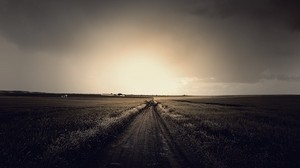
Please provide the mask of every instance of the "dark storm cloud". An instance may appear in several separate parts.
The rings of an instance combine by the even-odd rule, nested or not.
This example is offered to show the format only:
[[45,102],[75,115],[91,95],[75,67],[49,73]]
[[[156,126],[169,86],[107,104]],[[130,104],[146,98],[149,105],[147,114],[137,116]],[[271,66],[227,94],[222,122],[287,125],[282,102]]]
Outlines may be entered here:
[[151,5],[162,6],[166,8],[174,6],[178,8],[182,7],[184,12],[190,12],[194,14],[201,15],[217,16],[221,18],[236,17],[241,17],[245,19],[250,19],[258,21],[256,24],[271,26],[277,26],[283,24],[287,26],[290,30],[300,30],[300,11],[299,13],[300,2],[295,0],[279,1],[281,0],[254,0],[250,1],[230,0],[209,1],[207,0],[171,1],[127,1],[120,1],[116,0],[110,1],[84,0],[54,0],[50,1],[44,0],[0,0],[0,34],[21,46],[20,47],[30,48],[35,47],[59,47],[66,41],[70,40],[69,38],[88,23],[93,22],[103,14],[102,10],[111,10],[116,13],[123,6],[129,9],[136,7],[147,8],[151,8]]
[[245,19],[251,19],[255,20],[259,22],[265,22],[268,24],[273,24],[270,26],[277,26],[283,24],[290,30],[300,30],[300,1],[294,0],[253,0],[249,1],[233,0],[216,0],[212,1],[208,0],[199,0],[196,6],[193,6],[190,11],[192,13],[198,15],[208,15],[212,17],[218,17],[224,19],[232,17],[241,17]]
[[284,75],[274,77],[278,80],[295,81],[293,77],[289,77],[291,67],[296,67],[299,61],[299,52],[298,47],[300,36],[299,37],[300,23],[300,2],[295,0],[279,1],[281,0],[253,0],[249,1],[231,0],[221,0],[215,1],[203,0],[195,1],[195,5],[191,5],[189,9],[189,13],[207,21],[202,23],[210,25],[212,37],[217,35],[218,41],[221,41],[223,50],[216,48],[216,50],[220,50],[220,56],[217,60],[223,62],[216,73],[211,73],[216,79],[216,81],[223,82],[234,82],[249,83],[258,82],[262,78],[262,73],[267,70],[277,71]]
[[[178,59],[181,64],[174,63],[174,67],[180,68],[184,64],[191,69],[192,74],[186,74],[201,79],[215,79],[209,82],[224,83],[258,83],[262,80],[277,80],[291,82],[299,82],[300,62],[300,51],[299,47],[300,41],[300,1],[293,0],[167,0],[58,0],[0,0],[0,44],[6,44],[0,47],[1,71],[0,75],[11,77],[7,74],[16,74],[22,71],[28,75],[21,75],[31,86],[33,78],[37,81],[66,72],[64,75],[58,76],[63,79],[71,74],[65,70],[73,66],[71,62],[77,57],[71,54],[63,58],[50,52],[65,50],[70,45],[71,51],[75,48],[72,43],[78,34],[89,32],[88,26],[98,29],[104,24],[108,30],[95,32],[99,37],[101,44],[110,44],[114,51],[116,47],[115,43],[122,45],[135,37],[139,38],[139,31],[157,38],[168,36],[179,46],[169,44],[177,52],[168,59]],[[121,31],[125,22],[134,28],[132,34]],[[46,68],[50,75],[41,75],[37,73],[34,77],[27,77],[36,72],[42,72]],[[15,77],[19,82],[7,80],[7,87],[13,83],[17,86],[23,79]],[[85,45],[82,38],[78,38],[78,46]],[[108,55],[101,55],[100,61],[105,62]],[[104,41],[115,35],[117,40],[113,41]],[[59,70],[53,71],[52,67],[56,67],[60,63],[62,64]],[[84,49],[81,57],[87,57]],[[137,39],[142,43],[148,39]],[[60,83],[53,90],[64,85]],[[63,61],[68,62],[68,66],[64,66]],[[78,61],[78,67],[83,63]],[[39,51],[44,54],[39,55]],[[66,87],[70,84],[66,82]],[[62,59],[71,59],[66,61]]]
[[57,49],[72,39],[72,37],[87,25],[91,25],[95,22],[102,22],[101,19],[105,19],[107,14],[115,13],[117,15],[120,10],[126,10],[130,11],[142,8],[137,15],[140,15],[144,9],[153,9],[161,5],[166,5],[166,1],[149,1],[129,0],[125,1],[121,0],[56,0],[0,0],[0,35],[19,45],[20,48],[27,49],[48,48],[53,49]]
[[22,48],[53,47],[58,47],[66,41],[71,35],[75,33],[100,9],[101,5],[100,1],[90,1],[68,0],[50,0],[52,1],[44,0],[1,0],[0,5],[0,31],[1,35],[17,44]]

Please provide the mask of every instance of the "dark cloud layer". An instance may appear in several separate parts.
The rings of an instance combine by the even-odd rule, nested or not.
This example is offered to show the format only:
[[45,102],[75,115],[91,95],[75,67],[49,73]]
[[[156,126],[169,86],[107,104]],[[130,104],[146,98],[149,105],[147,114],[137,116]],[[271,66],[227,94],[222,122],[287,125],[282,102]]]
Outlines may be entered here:
[[[104,0],[50,0],[52,1],[44,0],[0,0],[0,35],[14,42],[24,49],[41,48],[45,48],[56,49],[60,47],[72,38],[77,33],[87,25],[95,24],[93,22],[100,22],[107,17],[107,14],[113,14],[118,15],[119,12],[123,10],[131,11],[140,8],[140,15],[145,10],[150,10],[161,5],[168,6],[166,2],[154,1],[147,1],[129,0],[125,1],[119,0],[108,1]],[[156,13],[154,9],[152,13]]]
[[279,1],[281,0],[255,0],[251,1],[229,0],[221,0],[215,1],[203,0],[201,1],[193,1],[197,3],[189,9],[191,14],[197,16],[201,19],[206,18],[207,23],[213,22],[212,31],[219,39],[219,41],[223,41],[223,50],[220,60],[224,61],[224,67],[221,68],[223,72],[232,75],[226,75],[219,73],[213,75],[221,82],[235,82],[250,83],[257,82],[264,78],[262,74],[266,71],[278,71],[284,75],[274,77],[269,79],[276,79],[290,81],[295,78],[290,77],[285,73],[290,73],[290,68],[296,65],[292,63],[294,61],[299,63],[299,52],[298,47],[300,36],[299,37],[300,23],[300,2],[295,0]]
[[0,9],[0,33],[5,37],[18,44],[22,48],[53,47],[58,47],[71,35],[76,32],[84,25],[85,19],[91,17],[91,14],[97,12],[98,1],[92,1],[65,0],[61,1],[57,0],[50,1],[42,0],[1,0]]
[[[96,27],[100,25],[108,25],[109,19],[122,18],[116,21],[131,23],[133,19],[135,30],[146,29],[158,36],[163,36],[168,34],[182,44],[182,54],[178,59],[180,63],[173,65],[189,67],[195,76],[201,80],[213,78],[215,83],[256,83],[262,80],[277,80],[291,82],[299,82],[300,64],[300,1],[294,0],[186,0],[156,0],[150,1],[142,0],[26,0],[0,0],[0,43],[8,45],[0,50],[0,62],[19,62],[17,69],[31,69],[21,66],[36,66],[38,56],[31,56],[38,51],[46,53],[66,50],[78,35],[89,27]],[[199,48],[205,50],[206,45],[210,47],[212,52],[204,56]],[[0,74],[5,76],[4,72],[14,73],[9,69],[9,65]],[[122,43],[126,43],[126,38],[117,37]],[[26,65],[21,61],[26,59]],[[38,74],[33,78],[39,78]],[[33,68],[32,71],[39,71]]]
[[231,17],[238,17],[247,20],[256,21],[257,26],[284,26],[291,31],[295,31],[300,29],[300,2],[296,0],[288,0],[284,1],[278,0],[254,0],[250,1],[230,0],[220,0],[216,1],[204,0],[172,1],[122,1],[115,0],[111,1],[83,0],[54,0],[50,1],[44,0],[0,0],[0,33],[7,38],[17,43],[22,47],[31,47],[52,45],[59,46],[71,36],[75,33],[88,22],[92,22],[104,13],[103,10],[110,10],[117,13],[120,8],[126,8],[130,9],[136,7],[150,8],[153,4],[157,6],[161,5],[165,8],[174,6],[183,7],[183,12],[190,13],[202,16],[203,15],[221,19],[227,19]]
[[207,0],[198,1],[198,6],[197,6],[190,10],[192,14],[201,15],[205,14],[214,17],[218,17],[223,19],[231,17],[241,17],[245,19],[251,19],[268,23],[273,25],[270,26],[277,26],[283,24],[290,30],[300,30],[300,12],[299,8],[300,6],[300,2],[296,0],[284,0],[286,1],[278,0],[253,0],[249,1],[233,0],[217,0],[211,1]]

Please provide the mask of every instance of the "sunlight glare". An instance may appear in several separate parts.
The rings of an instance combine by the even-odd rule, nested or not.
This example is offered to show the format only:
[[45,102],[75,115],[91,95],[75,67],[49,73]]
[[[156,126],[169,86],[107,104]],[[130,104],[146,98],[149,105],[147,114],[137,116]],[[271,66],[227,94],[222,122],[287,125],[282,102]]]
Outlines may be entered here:
[[118,61],[118,65],[116,65],[115,72],[115,76],[118,83],[122,85],[122,88],[130,88],[131,93],[152,94],[166,94],[175,93],[177,88],[176,76],[172,73],[172,69],[165,64],[164,63],[162,57],[154,56],[147,54],[131,54],[133,55],[125,56],[123,60]]

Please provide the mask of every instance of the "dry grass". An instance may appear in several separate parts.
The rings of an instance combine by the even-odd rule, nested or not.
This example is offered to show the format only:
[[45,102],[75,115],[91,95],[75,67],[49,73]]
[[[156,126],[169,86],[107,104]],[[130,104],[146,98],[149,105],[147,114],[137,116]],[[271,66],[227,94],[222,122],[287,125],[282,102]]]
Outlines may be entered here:
[[2,139],[0,142],[0,152],[1,156],[0,167],[52,167],[56,166],[63,167],[82,167],[78,164],[78,160],[83,164],[85,159],[88,161],[93,152],[97,152],[114,138],[130,121],[141,109],[145,107],[144,99],[127,98],[104,98],[82,99],[78,98],[70,99],[48,98],[15,98],[2,97],[0,102],[1,108],[0,118],[1,122],[0,132]]
[[170,127],[179,144],[185,144],[186,148],[197,156],[200,163],[205,167],[299,167],[300,163],[298,158],[300,149],[299,145],[300,133],[300,116],[299,97],[279,97],[269,97],[221,97],[190,99],[160,99],[161,104],[157,106],[158,110],[165,119],[169,121]]

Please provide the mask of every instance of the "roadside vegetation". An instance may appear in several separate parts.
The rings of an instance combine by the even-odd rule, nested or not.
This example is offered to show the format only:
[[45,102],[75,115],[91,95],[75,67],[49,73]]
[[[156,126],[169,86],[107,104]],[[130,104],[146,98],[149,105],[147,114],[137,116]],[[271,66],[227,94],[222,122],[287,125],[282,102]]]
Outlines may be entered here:
[[98,152],[117,135],[118,135],[131,120],[135,116],[146,106],[145,99],[133,98],[86,98],[82,99],[78,98],[71,99],[49,98],[42,98],[2,97],[0,103],[1,107],[0,118],[1,122],[0,129],[1,132],[0,151],[1,156],[0,167],[84,167],[94,154]]
[[160,102],[156,108],[167,122],[171,132],[177,143],[182,145],[183,150],[192,153],[203,167],[287,167],[299,167],[300,165],[298,152],[300,151],[300,121],[299,123],[300,116],[299,97],[261,97],[213,97],[209,98],[162,99],[157,100]]

